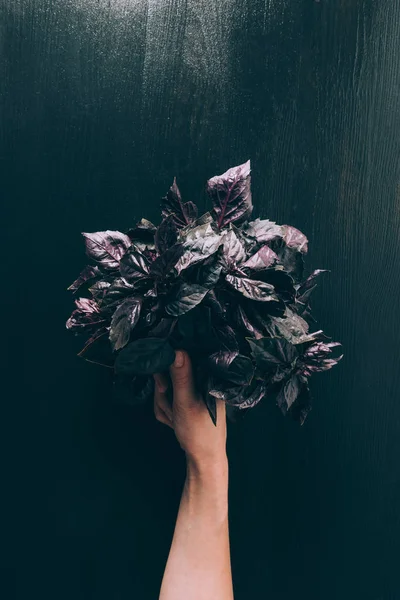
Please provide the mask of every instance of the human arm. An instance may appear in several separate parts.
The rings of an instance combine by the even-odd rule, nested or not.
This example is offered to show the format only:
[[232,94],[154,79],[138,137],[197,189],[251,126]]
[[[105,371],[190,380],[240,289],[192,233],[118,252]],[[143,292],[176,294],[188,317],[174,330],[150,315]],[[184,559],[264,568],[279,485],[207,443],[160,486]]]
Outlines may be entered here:
[[167,397],[167,380],[160,375],[156,375],[155,412],[157,419],[173,428],[187,459],[187,471],[172,543],[161,587],[160,600],[233,600],[233,595],[229,543],[228,514],[228,463],[226,453],[226,430],[225,403],[217,401],[217,426],[212,423],[206,407],[194,387],[190,361],[186,353],[177,351],[177,357],[171,369],[171,377],[173,389],[173,402],[171,407]]

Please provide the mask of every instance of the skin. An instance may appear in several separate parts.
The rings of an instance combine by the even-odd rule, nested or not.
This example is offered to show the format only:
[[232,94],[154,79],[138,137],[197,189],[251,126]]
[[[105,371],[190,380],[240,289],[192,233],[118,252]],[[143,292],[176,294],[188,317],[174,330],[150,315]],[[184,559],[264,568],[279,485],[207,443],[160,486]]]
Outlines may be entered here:
[[190,359],[186,352],[178,351],[170,372],[173,390],[173,403],[169,403],[166,392],[170,384],[166,377],[160,374],[154,376],[156,384],[154,407],[156,419],[173,429],[180,445],[186,454],[187,462],[187,472],[171,547],[163,578],[159,600],[233,600],[233,594],[229,542],[228,517],[228,464],[226,452],[226,428],[225,405],[221,400],[217,405],[217,427],[212,423],[206,407],[194,387]]

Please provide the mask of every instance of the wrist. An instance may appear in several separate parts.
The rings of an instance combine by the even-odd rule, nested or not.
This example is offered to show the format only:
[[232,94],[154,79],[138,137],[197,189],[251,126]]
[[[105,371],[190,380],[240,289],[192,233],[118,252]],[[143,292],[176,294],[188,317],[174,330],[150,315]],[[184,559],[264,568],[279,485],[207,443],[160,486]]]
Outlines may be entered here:
[[228,460],[226,454],[220,456],[201,460],[197,459],[193,457],[187,456],[187,480],[206,484],[227,485],[228,475]]

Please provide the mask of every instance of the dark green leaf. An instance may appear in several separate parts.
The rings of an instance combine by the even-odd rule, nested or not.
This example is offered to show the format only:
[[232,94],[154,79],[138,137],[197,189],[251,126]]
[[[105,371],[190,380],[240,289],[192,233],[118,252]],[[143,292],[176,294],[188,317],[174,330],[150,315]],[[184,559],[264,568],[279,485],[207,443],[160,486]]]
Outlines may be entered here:
[[149,335],[151,337],[157,337],[167,339],[172,333],[177,323],[177,319],[171,318],[163,318],[150,330]]
[[168,342],[161,338],[149,338],[139,339],[129,344],[122,349],[117,356],[115,363],[115,372],[128,375],[148,375],[166,371],[174,361],[175,357],[175,352]]
[[205,352],[212,352],[219,347],[219,341],[211,325],[211,312],[210,308],[200,304],[185,314],[179,317],[178,325],[179,333],[181,337],[180,346],[192,353]]

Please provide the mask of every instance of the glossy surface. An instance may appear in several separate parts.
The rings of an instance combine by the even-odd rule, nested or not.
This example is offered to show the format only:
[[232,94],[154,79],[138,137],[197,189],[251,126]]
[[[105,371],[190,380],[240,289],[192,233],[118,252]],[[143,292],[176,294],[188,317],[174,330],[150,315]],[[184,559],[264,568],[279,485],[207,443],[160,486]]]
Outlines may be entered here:
[[314,409],[302,429],[282,417],[278,409],[264,401],[241,423],[230,428],[232,560],[237,599],[399,600],[398,562],[400,529],[399,270],[398,250],[400,239],[399,180],[400,9],[398,2],[285,0],[156,1],[102,0],[3,0],[0,9],[0,127],[4,258],[3,327],[6,351],[2,416],[6,489],[13,497],[5,506],[5,550],[2,562],[11,591],[3,597],[63,599],[156,599],[170,541],[183,477],[183,460],[170,434],[146,411],[121,410],[109,404],[109,373],[74,357],[79,345],[63,328],[73,304],[66,288],[84,265],[81,231],[128,228],[140,217],[157,218],[159,198],[166,193],[175,175],[184,196],[205,208],[205,195],[198,192],[206,178],[251,158],[253,202],[260,216],[299,227],[310,239],[308,266],[330,269],[313,301],[320,327],[343,343],[345,357],[339,366],[313,383]]

